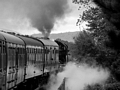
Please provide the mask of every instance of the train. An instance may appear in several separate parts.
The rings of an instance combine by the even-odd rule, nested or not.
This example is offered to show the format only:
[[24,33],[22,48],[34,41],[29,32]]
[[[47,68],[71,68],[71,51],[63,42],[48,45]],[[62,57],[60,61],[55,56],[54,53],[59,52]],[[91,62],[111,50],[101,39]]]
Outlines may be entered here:
[[34,37],[26,35],[22,35],[11,32],[0,31],[0,90],[19,90],[23,89],[30,90],[34,90],[38,85],[38,84],[43,82],[43,76],[47,75],[46,74],[54,72],[58,70],[61,64],[65,64],[68,60],[67,59],[68,48],[67,45],[59,40],[52,40],[48,38],[42,37],[43,38]]

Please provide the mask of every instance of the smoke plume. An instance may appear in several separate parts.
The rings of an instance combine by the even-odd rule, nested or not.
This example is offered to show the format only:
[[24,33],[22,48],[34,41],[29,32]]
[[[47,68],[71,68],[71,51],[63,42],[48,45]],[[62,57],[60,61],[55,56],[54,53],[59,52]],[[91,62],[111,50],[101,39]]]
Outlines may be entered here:
[[27,20],[31,22],[30,23],[32,27],[36,28],[44,34],[48,34],[50,33],[52,28],[53,28],[56,21],[56,20],[61,19],[65,16],[65,13],[69,12],[68,8],[69,8],[68,4],[68,0],[0,0],[0,9],[2,18],[8,18],[6,19],[10,21],[9,22],[13,21],[17,19],[18,21],[20,18],[21,22],[23,19],[23,21],[27,19]]
[[51,75],[50,80],[47,86],[47,90],[58,90],[58,89],[63,82],[64,78],[65,80],[65,86],[66,90],[81,90],[86,89],[84,88],[88,85],[93,85],[97,84],[102,85],[106,83],[104,82],[108,79],[109,75],[109,72],[105,69],[98,67],[91,67],[85,64],[76,65],[78,64],[74,63],[71,63],[71,62],[69,63],[65,66],[64,71],[61,72],[56,75]]

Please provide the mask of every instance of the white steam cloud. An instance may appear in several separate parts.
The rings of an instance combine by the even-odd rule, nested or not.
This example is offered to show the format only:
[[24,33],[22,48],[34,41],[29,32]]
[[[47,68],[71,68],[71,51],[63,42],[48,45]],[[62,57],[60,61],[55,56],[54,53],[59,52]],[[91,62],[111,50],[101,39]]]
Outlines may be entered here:
[[69,63],[65,66],[64,71],[61,72],[56,75],[51,75],[50,80],[47,86],[47,90],[58,90],[58,89],[63,82],[63,81],[65,77],[65,86],[66,90],[84,90],[87,85],[93,85],[98,84],[102,85],[106,83],[105,82],[108,78],[110,73],[105,69],[98,67],[91,67],[85,64],[82,64],[78,65],[74,63],[70,63],[72,62]]
[[[57,20],[63,18],[67,12],[68,13],[70,10],[68,9],[69,8],[69,5],[68,5],[68,0],[0,0],[0,12],[2,13],[0,14],[0,20],[5,22],[13,23],[11,25],[14,24],[14,26],[17,26],[18,25],[19,26],[20,25],[21,27],[24,26],[21,22],[25,23],[26,21],[28,26],[29,24],[33,27],[39,30],[39,31],[41,31],[43,34],[49,34],[51,31],[52,28],[54,27],[54,25],[56,23]],[[17,22],[17,25],[16,25],[16,22]],[[18,20],[19,22],[17,22]],[[20,22],[20,21],[22,21]]]

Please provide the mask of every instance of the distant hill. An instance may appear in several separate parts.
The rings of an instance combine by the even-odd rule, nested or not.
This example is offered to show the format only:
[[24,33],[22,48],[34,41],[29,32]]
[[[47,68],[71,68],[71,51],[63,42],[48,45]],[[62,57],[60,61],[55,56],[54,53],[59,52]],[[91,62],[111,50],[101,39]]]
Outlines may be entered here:
[[[77,35],[78,35],[79,31],[75,31],[77,32],[70,32],[62,33],[54,34],[50,34],[50,38],[53,39],[58,39],[58,38],[69,42],[73,42],[74,41],[73,38],[74,37]],[[43,35],[41,34],[34,34],[31,36],[38,37],[43,37]]]

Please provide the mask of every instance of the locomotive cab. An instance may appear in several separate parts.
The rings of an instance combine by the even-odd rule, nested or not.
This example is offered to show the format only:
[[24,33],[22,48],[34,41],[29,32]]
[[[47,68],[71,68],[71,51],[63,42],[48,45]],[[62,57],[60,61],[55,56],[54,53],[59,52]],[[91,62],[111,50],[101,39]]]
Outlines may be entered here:
[[55,40],[55,41],[59,46],[59,61],[61,64],[65,64],[68,60],[68,47],[65,43],[58,39],[59,40]]

